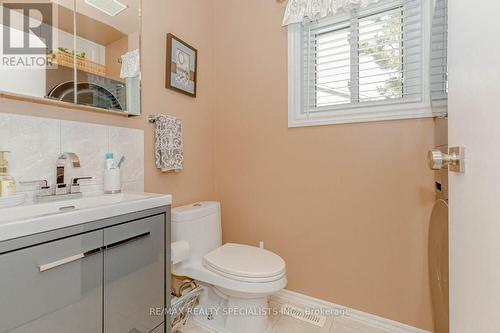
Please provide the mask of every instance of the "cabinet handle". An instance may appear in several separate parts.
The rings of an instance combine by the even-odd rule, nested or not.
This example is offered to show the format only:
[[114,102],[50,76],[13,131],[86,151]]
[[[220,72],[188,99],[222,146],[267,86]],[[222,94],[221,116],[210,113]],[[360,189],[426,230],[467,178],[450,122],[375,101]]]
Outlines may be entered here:
[[105,249],[110,249],[119,246],[124,245],[124,244],[139,240],[140,239],[150,236],[150,232],[145,232],[145,233],[128,238],[111,244],[105,246]]
[[87,257],[94,255],[102,251],[104,249],[101,247],[85,252],[69,257],[55,261],[51,263],[46,264],[39,266],[39,271],[42,272],[61,266],[81,259]]
[[145,233],[125,239],[108,245],[104,247],[101,247],[69,257],[62,259],[46,264],[39,266],[39,271],[42,272],[76,261],[81,259],[87,257],[94,255],[100,252],[105,249],[109,249],[144,238],[150,236],[150,232],[145,232]]

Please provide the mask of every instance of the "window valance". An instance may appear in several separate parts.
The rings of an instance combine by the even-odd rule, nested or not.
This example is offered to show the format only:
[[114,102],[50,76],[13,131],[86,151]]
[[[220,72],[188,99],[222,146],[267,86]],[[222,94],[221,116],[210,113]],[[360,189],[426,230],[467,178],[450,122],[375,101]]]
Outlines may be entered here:
[[312,20],[320,19],[329,16],[333,16],[339,12],[359,8],[363,8],[380,1],[381,0],[288,0],[285,16],[283,21],[283,25],[286,26],[290,24],[302,22],[307,19]]

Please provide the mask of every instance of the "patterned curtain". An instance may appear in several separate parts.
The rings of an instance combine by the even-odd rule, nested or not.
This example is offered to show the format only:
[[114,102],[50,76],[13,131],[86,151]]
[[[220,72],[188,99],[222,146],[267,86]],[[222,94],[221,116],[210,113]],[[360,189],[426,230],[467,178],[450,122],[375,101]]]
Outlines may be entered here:
[[359,8],[363,8],[369,5],[381,1],[379,0],[288,0],[288,2],[283,23],[284,26],[295,23],[299,23],[305,20],[315,20],[326,17],[332,16],[341,11],[349,10]]

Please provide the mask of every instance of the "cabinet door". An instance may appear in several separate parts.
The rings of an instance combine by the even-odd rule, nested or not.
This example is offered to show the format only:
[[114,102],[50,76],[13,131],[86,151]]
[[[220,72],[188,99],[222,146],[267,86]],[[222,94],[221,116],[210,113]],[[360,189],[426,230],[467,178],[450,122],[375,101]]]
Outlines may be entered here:
[[165,219],[164,215],[160,215],[104,229],[104,242],[105,246],[104,263],[104,333],[121,333],[125,332],[148,333],[164,321],[164,317],[151,315],[152,309],[158,308],[163,309],[165,305]]
[[0,255],[0,332],[19,333],[98,333],[102,331],[102,327],[103,241],[103,231],[97,231],[60,240]]

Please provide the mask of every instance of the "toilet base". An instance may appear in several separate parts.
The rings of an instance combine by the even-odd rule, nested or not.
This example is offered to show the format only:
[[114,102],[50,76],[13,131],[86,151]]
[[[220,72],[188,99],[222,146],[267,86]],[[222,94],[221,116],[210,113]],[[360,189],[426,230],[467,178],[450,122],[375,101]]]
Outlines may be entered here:
[[256,298],[242,298],[229,296],[212,286],[204,285],[204,290],[200,296],[199,304],[195,309],[193,318],[196,323],[213,331],[223,333],[246,333],[267,332],[271,328],[269,316],[273,310],[269,308],[267,296]]

